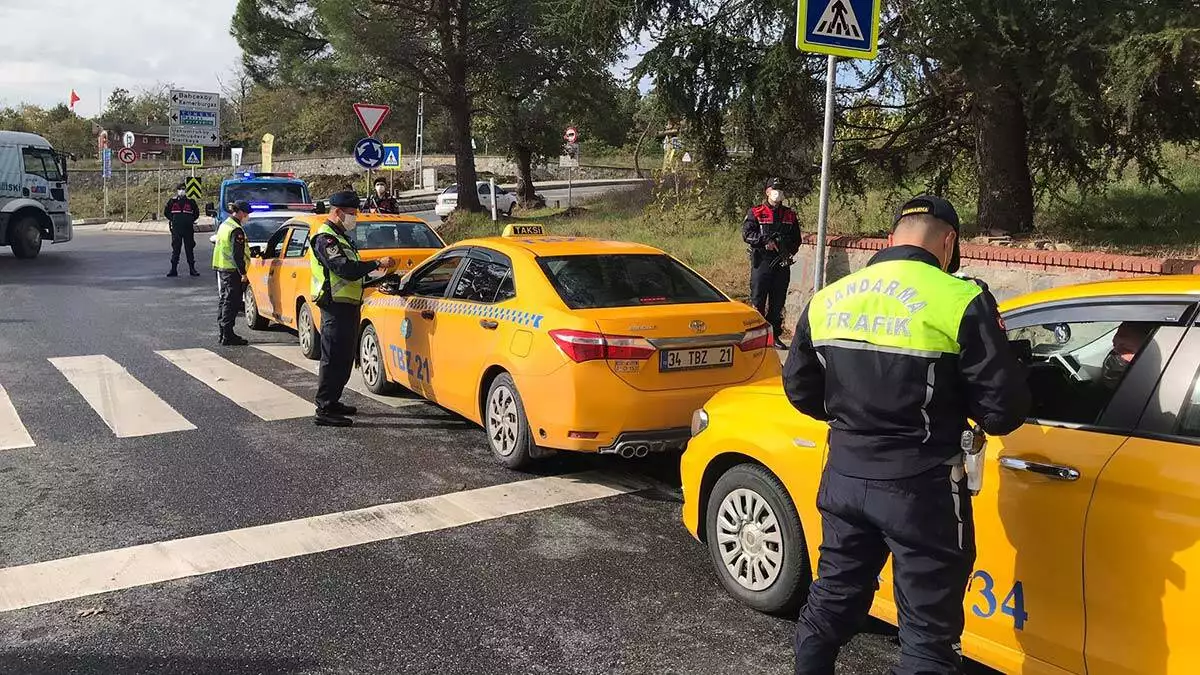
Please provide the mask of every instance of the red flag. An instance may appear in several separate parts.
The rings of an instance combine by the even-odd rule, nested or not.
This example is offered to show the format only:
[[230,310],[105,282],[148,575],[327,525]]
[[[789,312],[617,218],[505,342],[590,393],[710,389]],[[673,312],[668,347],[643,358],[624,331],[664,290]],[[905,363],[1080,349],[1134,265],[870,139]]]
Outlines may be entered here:
[[75,103],[81,100],[73,89],[71,91],[69,107],[73,110]]

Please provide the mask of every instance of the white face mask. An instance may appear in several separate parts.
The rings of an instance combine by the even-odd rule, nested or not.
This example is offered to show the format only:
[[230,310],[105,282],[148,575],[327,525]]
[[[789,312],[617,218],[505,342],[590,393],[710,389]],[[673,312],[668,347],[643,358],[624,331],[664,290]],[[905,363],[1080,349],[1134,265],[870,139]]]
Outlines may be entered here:
[[176,194],[178,195],[176,196],[181,198],[184,197],[186,191],[182,190],[177,190]]
[[376,191],[379,196],[383,196],[385,194],[386,188],[386,187],[382,185],[378,185],[377,187],[376,185]]
[[767,192],[768,200],[773,204],[779,204],[783,197],[782,192],[776,189],[772,189]]
[[343,229],[349,231],[354,229],[356,225],[357,216],[356,214],[344,213],[342,216],[341,222]]

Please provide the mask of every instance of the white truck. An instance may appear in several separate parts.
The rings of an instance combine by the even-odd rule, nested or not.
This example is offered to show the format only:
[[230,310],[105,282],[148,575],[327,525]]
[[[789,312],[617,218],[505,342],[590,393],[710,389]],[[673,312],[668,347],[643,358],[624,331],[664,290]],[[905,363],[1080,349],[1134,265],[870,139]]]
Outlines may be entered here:
[[72,220],[68,208],[67,169],[65,156],[55,151],[49,142],[38,134],[10,131],[0,131],[0,246],[9,245],[17,258],[28,259],[36,257],[40,252],[43,240],[59,243],[70,241],[72,237]]

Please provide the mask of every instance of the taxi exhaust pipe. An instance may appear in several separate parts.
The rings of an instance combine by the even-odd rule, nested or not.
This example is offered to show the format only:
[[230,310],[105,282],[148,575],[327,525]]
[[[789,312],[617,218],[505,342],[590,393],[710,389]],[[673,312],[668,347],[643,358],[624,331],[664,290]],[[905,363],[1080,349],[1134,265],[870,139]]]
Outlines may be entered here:
[[637,458],[643,458],[647,456],[649,452],[649,449],[647,445],[638,445],[636,448],[634,453]]
[[635,452],[632,446],[628,445],[623,445],[619,448],[618,452],[621,457],[625,459],[629,459],[634,458]]

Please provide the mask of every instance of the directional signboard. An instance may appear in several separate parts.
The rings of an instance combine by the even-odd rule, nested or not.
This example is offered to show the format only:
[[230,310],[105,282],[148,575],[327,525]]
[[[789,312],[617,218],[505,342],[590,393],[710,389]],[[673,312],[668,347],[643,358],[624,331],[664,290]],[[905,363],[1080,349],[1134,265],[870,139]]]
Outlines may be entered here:
[[135,145],[136,137],[134,133],[130,131],[126,131],[123,135],[123,146],[126,148],[131,148]]
[[877,57],[882,0],[798,0],[797,48],[804,51],[844,57],[870,60]]
[[364,103],[354,103],[353,108],[355,113],[363,127],[368,137],[373,137],[380,127],[390,112],[390,106]]
[[371,137],[366,137],[357,142],[354,151],[354,158],[359,165],[368,169],[373,169],[378,167],[382,164],[384,157],[384,145],[378,140]]
[[220,96],[216,93],[179,90],[170,90],[169,143],[173,145],[196,145],[213,147],[220,145]]
[[186,196],[194,200],[199,200],[202,196],[202,178],[194,176],[185,178],[184,182],[185,186],[185,192]]
[[203,146],[184,146],[182,155],[183,161],[183,166],[188,167],[203,167]]
[[110,178],[112,174],[112,149],[107,147],[102,150],[102,178]]
[[380,168],[387,170],[398,170],[402,169],[402,151],[401,144],[396,143],[394,144],[384,144],[383,161]]

